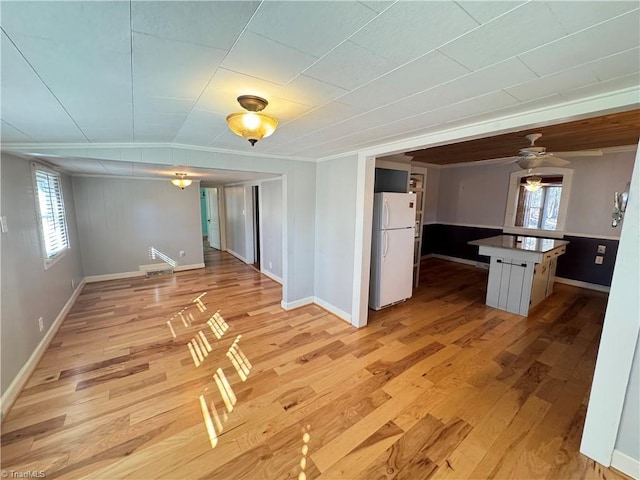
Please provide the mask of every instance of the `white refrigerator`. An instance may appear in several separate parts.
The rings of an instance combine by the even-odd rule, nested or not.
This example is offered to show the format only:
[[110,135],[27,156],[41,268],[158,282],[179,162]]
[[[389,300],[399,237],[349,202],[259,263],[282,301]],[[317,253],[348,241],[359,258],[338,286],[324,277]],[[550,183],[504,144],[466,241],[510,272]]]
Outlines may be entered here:
[[374,205],[373,228],[369,300],[369,307],[377,310],[412,297],[413,273],[413,261],[415,230],[416,194],[383,192],[374,194]]

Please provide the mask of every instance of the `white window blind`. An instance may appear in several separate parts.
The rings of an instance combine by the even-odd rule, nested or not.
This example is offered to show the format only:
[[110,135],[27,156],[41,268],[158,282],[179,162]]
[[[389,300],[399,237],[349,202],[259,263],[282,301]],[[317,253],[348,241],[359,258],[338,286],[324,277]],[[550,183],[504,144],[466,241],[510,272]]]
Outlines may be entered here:
[[43,252],[45,256],[45,266],[58,255],[66,250],[69,246],[69,240],[62,191],[61,178],[57,173],[35,167],[34,171],[37,194],[37,199],[42,230]]

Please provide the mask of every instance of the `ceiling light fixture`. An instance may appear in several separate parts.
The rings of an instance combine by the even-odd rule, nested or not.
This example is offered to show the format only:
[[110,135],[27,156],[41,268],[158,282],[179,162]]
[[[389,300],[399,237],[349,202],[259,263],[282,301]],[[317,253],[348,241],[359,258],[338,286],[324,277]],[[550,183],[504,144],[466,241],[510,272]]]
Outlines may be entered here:
[[276,130],[278,123],[277,119],[267,114],[260,112],[269,104],[266,100],[260,97],[249,95],[242,95],[236,99],[247,112],[234,113],[227,116],[226,121],[231,131],[237,135],[245,138],[250,142],[253,147],[257,141],[269,136]]
[[525,189],[530,192],[534,192],[538,190],[542,187],[542,178],[538,176],[527,177],[526,182]]
[[185,178],[187,174],[183,173],[176,173],[174,174],[180,178],[172,179],[171,182],[172,184],[182,189],[192,184],[192,180],[188,179],[185,179]]

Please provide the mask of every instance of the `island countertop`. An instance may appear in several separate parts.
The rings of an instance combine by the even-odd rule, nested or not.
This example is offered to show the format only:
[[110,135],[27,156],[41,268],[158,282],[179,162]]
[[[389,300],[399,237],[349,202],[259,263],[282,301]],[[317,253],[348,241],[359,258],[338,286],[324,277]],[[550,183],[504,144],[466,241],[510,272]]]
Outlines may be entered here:
[[467,244],[483,247],[501,248],[540,253],[544,253],[568,244],[569,242],[564,240],[523,236],[505,235],[500,235],[492,237],[470,241]]

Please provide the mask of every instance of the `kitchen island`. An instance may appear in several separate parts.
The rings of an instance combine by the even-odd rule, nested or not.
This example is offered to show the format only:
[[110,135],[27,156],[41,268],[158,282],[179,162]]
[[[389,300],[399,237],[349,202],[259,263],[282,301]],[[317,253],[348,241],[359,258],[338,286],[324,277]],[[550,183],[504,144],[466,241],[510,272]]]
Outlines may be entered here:
[[558,257],[566,252],[566,246],[569,242],[564,240],[510,235],[501,235],[467,242],[479,246],[479,253],[490,257],[490,262],[486,301],[486,305],[524,316],[528,315],[530,309],[552,294]]

